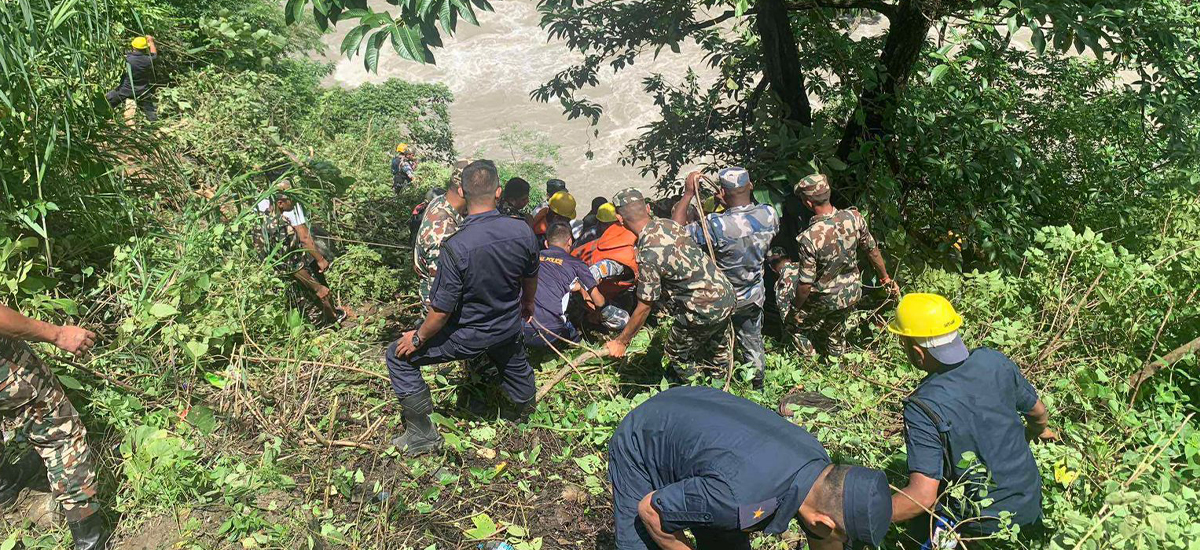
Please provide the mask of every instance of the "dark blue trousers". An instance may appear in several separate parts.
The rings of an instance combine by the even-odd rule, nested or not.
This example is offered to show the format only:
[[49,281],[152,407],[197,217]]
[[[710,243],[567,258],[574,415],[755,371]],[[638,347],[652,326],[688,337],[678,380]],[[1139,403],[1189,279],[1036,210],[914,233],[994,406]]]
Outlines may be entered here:
[[389,346],[385,358],[392,386],[398,397],[402,398],[415,394],[428,388],[420,370],[421,366],[444,363],[456,360],[470,360],[486,355],[498,369],[501,387],[512,402],[519,404],[530,402],[537,393],[535,374],[526,355],[521,332],[517,330],[510,338],[489,346],[481,346],[457,341],[452,330],[444,330],[406,359],[395,357],[396,341]]

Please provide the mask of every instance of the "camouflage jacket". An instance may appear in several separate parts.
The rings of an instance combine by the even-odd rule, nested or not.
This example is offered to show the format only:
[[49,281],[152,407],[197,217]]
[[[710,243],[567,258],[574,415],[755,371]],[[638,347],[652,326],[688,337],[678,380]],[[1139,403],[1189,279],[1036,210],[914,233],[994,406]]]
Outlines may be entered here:
[[[763,305],[765,298],[763,279],[764,259],[772,240],[779,229],[778,217],[773,206],[750,204],[729,209],[723,212],[708,215],[708,222],[718,266],[730,281],[736,293],[738,308],[750,304]],[[707,253],[707,245],[699,222],[693,222],[685,228],[702,250]]]
[[814,308],[841,309],[853,306],[861,298],[861,277],[858,265],[857,250],[867,252],[876,248],[877,243],[870,233],[861,214],[855,209],[838,210],[831,214],[813,217],[808,227],[797,237],[799,252],[797,283],[813,285],[808,301]]
[[639,299],[646,302],[657,302],[665,292],[670,300],[669,309],[677,316],[677,321],[689,326],[704,326],[724,321],[732,313],[735,306],[735,297],[732,286],[705,251],[701,250],[682,227],[669,219],[655,218],[639,233],[637,244],[637,262],[639,267],[636,294]]
[[443,241],[456,232],[463,218],[447,201],[445,196],[441,195],[431,200],[426,208],[420,225],[415,243],[414,258],[414,267],[417,274],[422,278],[431,279],[436,276],[437,262]]
[[497,209],[502,215],[518,219],[524,221],[526,217],[522,210],[514,207],[512,204],[505,200],[501,199],[497,201]]

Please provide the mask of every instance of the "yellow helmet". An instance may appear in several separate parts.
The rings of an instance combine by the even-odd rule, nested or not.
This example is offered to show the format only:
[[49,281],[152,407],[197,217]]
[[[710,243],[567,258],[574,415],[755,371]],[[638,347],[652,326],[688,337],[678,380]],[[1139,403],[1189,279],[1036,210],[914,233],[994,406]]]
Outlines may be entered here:
[[404,153],[408,148],[408,144],[406,143],[401,143],[396,146],[396,152],[400,153]]
[[551,211],[557,214],[573,220],[576,215],[576,200],[568,191],[559,191],[552,196],[549,200],[549,207]]
[[148,48],[148,41],[146,37],[142,36],[139,36],[132,39],[131,44],[131,48],[138,50],[144,50]]
[[921,293],[909,293],[902,298],[897,308],[896,318],[888,324],[888,331],[901,336],[916,338],[928,338],[947,335],[956,331],[962,324],[962,318],[946,298],[937,294]]
[[616,221],[616,207],[611,203],[606,203],[597,208],[596,219],[600,222],[608,223]]

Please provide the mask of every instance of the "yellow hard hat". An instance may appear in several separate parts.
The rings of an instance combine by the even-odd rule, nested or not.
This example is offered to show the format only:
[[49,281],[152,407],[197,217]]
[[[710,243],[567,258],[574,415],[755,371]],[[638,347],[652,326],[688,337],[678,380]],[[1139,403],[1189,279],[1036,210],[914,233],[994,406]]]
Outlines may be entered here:
[[406,143],[401,143],[396,146],[396,152],[400,153],[404,153],[408,148],[408,144]]
[[616,207],[611,203],[606,203],[597,208],[596,219],[601,222],[607,223],[616,221]]
[[138,50],[143,50],[148,48],[148,41],[146,37],[142,36],[139,36],[132,39],[131,43],[131,47]]
[[549,206],[550,210],[559,215],[566,217],[570,219],[574,219],[576,215],[576,200],[568,191],[559,191],[552,196],[549,201]]
[[962,318],[946,298],[937,294],[921,293],[909,293],[902,298],[897,308],[896,318],[888,324],[888,330],[897,335],[915,338],[928,338],[946,335],[955,332],[962,324]]

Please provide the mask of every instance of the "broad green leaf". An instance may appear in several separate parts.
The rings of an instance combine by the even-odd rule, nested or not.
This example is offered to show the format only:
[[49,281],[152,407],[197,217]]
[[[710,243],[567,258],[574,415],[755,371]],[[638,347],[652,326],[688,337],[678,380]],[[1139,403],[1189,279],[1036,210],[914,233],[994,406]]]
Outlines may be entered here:
[[949,70],[949,66],[945,64],[939,64],[932,69],[927,79],[930,84],[937,84],[937,83],[945,73]]
[[361,42],[366,33],[370,28],[365,25],[358,25],[349,32],[343,39],[340,48],[343,55],[349,55],[352,51],[357,54]]
[[1037,22],[1033,21],[1031,24],[1031,29],[1032,33],[1031,42],[1035,49],[1040,54],[1044,54],[1046,45],[1045,38],[1043,31],[1037,26]]
[[83,384],[73,377],[63,374],[56,375],[57,376],[62,386],[69,389],[74,390],[79,390],[83,389]]
[[364,59],[364,64],[367,70],[373,73],[377,73],[380,51],[380,47],[388,34],[386,30],[381,30],[374,33],[368,40],[366,52]]
[[159,319],[163,319],[178,314],[178,310],[173,306],[169,304],[160,302],[152,305],[149,310],[150,314]]
[[469,539],[485,539],[490,537],[498,531],[498,527],[494,521],[484,512],[473,517],[472,521],[474,525],[474,529],[465,530],[464,533]]
[[288,0],[285,7],[285,20],[287,24],[294,24],[301,19],[301,13],[307,3],[307,0]]
[[194,405],[188,412],[185,418],[186,422],[197,429],[202,433],[207,435],[211,433],[215,430],[217,422],[214,412],[211,408],[203,405]]

